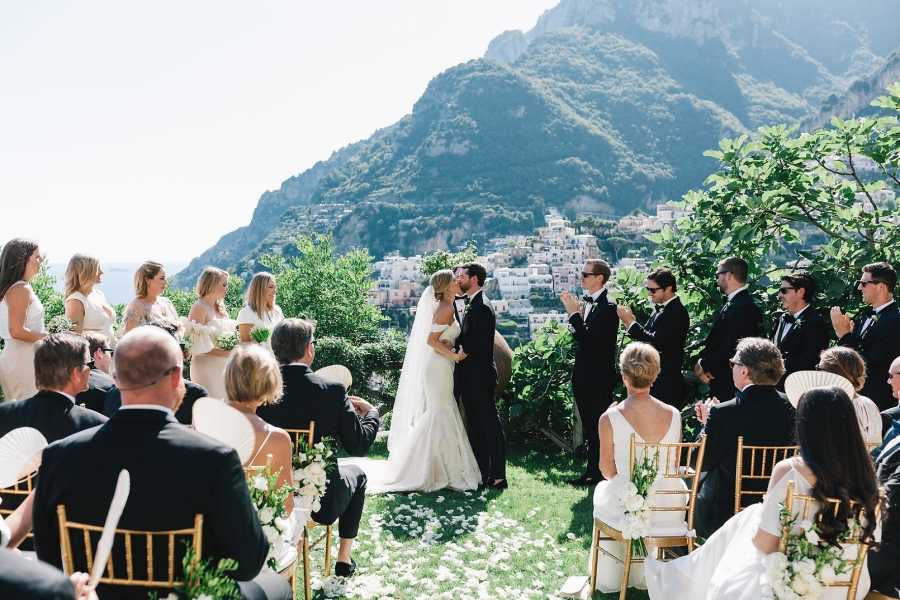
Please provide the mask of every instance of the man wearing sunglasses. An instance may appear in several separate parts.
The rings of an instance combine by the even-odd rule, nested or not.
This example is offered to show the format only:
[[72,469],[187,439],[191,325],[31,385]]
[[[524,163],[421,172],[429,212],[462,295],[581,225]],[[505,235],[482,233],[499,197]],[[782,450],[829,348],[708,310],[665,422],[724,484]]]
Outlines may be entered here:
[[857,288],[861,293],[863,302],[871,307],[852,320],[838,307],[831,308],[831,320],[840,345],[856,349],[864,359],[867,371],[866,382],[860,393],[872,399],[882,411],[895,405],[890,387],[887,383],[889,368],[893,360],[900,355],[900,310],[893,296],[898,276],[891,265],[885,262],[878,262],[863,266],[861,278],[857,283]]
[[608,299],[606,286],[611,275],[611,268],[607,262],[597,259],[590,259],[584,265],[581,275],[581,284],[585,293],[581,302],[568,292],[563,292],[561,296],[575,340],[576,351],[572,380],[573,392],[580,417],[587,450],[587,465],[584,474],[568,483],[577,486],[592,486],[601,480],[599,465],[599,438],[598,425],[600,417],[612,402],[612,395],[616,382],[616,359],[618,320],[615,303]]
[[773,334],[772,340],[781,352],[785,365],[785,374],[778,386],[783,392],[784,379],[793,372],[804,370],[814,370],[818,362],[820,353],[828,347],[831,336],[830,329],[823,316],[809,304],[816,295],[816,281],[806,272],[798,272],[782,277],[778,295],[783,311],[777,318],[772,328]]
[[116,386],[111,373],[113,351],[106,336],[96,331],[86,331],[81,334],[88,341],[91,360],[89,367],[91,368],[87,389],[76,396],[76,403],[102,414],[107,395]]

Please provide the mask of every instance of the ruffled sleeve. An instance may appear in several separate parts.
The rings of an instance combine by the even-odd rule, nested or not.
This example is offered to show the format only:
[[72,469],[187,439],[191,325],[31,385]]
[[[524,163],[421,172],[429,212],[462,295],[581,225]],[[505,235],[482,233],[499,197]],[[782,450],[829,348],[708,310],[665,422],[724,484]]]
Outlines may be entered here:
[[249,305],[244,305],[237,316],[237,324],[247,324],[255,326],[259,324],[260,320],[258,316]]
[[207,324],[201,324],[186,317],[180,320],[186,336],[190,341],[192,355],[206,354],[216,348],[215,343],[216,339],[222,332],[215,322]]

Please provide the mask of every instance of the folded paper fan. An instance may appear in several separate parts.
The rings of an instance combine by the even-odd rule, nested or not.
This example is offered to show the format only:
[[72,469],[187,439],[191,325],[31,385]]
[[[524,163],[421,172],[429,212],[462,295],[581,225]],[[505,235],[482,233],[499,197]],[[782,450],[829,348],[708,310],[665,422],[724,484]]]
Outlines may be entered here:
[[349,390],[353,383],[352,375],[349,369],[342,365],[329,365],[317,370],[315,373],[323,378],[336,383],[340,383],[346,390]]
[[815,388],[828,387],[839,387],[852,399],[855,394],[854,388],[850,381],[843,377],[834,373],[822,371],[798,371],[788,376],[785,382],[785,392],[792,405],[796,408],[800,398],[804,393]]
[[0,488],[10,487],[26,475],[34,471],[40,465],[41,452],[48,444],[46,438],[36,429],[29,427],[25,427],[12,430],[0,439]]
[[250,459],[255,446],[256,436],[250,421],[239,411],[220,400],[205,397],[196,401],[192,410],[192,422],[195,429],[235,449],[238,454],[242,464]]

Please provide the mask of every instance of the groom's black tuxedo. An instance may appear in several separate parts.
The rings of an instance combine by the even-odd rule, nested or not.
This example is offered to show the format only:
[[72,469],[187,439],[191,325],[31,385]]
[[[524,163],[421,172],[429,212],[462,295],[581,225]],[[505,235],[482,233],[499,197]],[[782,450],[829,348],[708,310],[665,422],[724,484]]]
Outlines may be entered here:
[[[236,451],[177,422],[169,412],[149,409],[122,409],[104,425],[84,431],[50,445],[44,451],[35,498],[33,531],[38,558],[61,568],[58,524],[56,511],[58,504],[65,504],[69,520],[98,525],[103,525],[120,469],[128,469],[131,481],[130,493],[118,527],[127,529],[160,530],[192,527],[195,513],[203,514],[203,556],[235,558],[239,566],[234,575],[238,580],[250,580],[259,574],[267,555],[268,543],[250,500],[245,476]],[[147,590],[102,586],[98,593],[101,598],[146,598]],[[154,553],[157,577],[165,569],[165,547]],[[135,549],[136,564],[146,564],[146,556],[141,547]],[[117,570],[124,573],[124,560]]]
[[897,405],[887,381],[890,365],[900,354],[900,309],[895,301],[877,312],[877,318],[863,333],[862,329],[871,312],[865,312],[855,319],[853,331],[839,339],[839,345],[855,348],[862,356],[866,365],[867,375],[865,384],[860,393],[872,399],[878,406],[880,410],[885,410]]
[[[783,390],[783,383],[787,376],[795,372],[803,370],[814,370],[818,363],[821,352],[828,347],[831,336],[832,329],[830,324],[826,322],[822,315],[810,305],[797,317],[782,312],[777,318],[773,327],[773,341],[781,352],[785,368],[785,374],[779,387]],[[787,333],[782,334],[786,329]]]
[[884,449],[876,461],[876,472],[879,482],[885,489],[889,507],[882,525],[882,535],[879,549],[868,551],[868,568],[871,579],[871,589],[893,597],[900,593],[900,555],[900,438]]
[[729,361],[733,356],[739,340],[746,337],[756,337],[763,333],[763,313],[754,302],[749,292],[745,289],[735,294],[733,298],[726,301],[722,309],[716,313],[712,326],[704,344],[700,359],[701,367],[714,377],[709,386],[711,395],[723,402],[735,396],[736,391],[733,384],[731,369]]
[[493,354],[496,319],[493,307],[480,290],[470,299],[461,318],[461,331],[456,343],[468,356],[455,366],[454,383],[462,400],[466,416],[468,436],[483,479],[506,479],[506,471],[504,434],[496,407],[494,394],[497,381],[497,372]]
[[661,370],[651,389],[651,395],[679,409],[683,407],[685,392],[682,371],[685,343],[690,324],[690,317],[677,295],[663,307],[653,313],[643,327],[636,320],[628,329],[628,335],[634,340],[652,344],[660,354]]

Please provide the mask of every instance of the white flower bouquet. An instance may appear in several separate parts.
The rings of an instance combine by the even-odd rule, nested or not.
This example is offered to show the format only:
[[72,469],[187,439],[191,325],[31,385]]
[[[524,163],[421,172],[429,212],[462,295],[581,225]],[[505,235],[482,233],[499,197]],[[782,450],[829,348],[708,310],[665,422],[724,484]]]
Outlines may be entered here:
[[269,543],[269,550],[266,563],[270,568],[277,571],[279,558],[285,556],[290,550],[290,522],[284,506],[286,500],[292,489],[289,485],[277,486],[278,472],[273,472],[268,467],[259,473],[249,478],[248,483],[251,499],[258,515],[260,523]]
[[643,537],[649,534],[652,512],[648,499],[651,489],[658,478],[658,465],[659,455],[657,450],[656,456],[652,457],[645,455],[642,460],[633,466],[630,481],[626,482],[618,496],[618,500],[624,512],[624,520],[621,531],[624,538],[631,541],[633,555],[643,557],[647,555],[647,550]]
[[299,440],[298,451],[293,458],[294,478],[297,487],[295,491],[299,498],[301,507],[315,512],[321,509],[320,501],[325,492],[329,473],[335,464],[334,453],[330,439],[325,437],[311,447],[305,437]]
[[74,328],[74,323],[63,314],[61,315],[56,315],[50,319],[47,325],[47,329],[50,334],[54,334],[72,331]]

